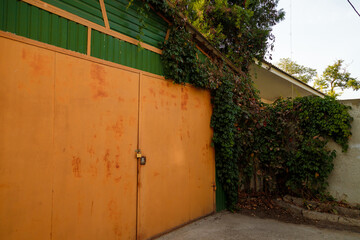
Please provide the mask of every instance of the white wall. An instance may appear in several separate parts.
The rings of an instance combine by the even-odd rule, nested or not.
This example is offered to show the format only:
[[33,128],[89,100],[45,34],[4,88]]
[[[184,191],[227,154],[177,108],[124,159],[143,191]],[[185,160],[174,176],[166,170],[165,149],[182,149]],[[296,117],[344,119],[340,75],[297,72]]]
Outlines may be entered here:
[[352,108],[349,112],[354,119],[352,123],[352,135],[349,141],[349,148],[347,152],[343,153],[338,145],[331,143],[330,146],[337,150],[337,156],[334,162],[334,169],[329,178],[329,185],[328,190],[333,196],[339,200],[345,200],[350,203],[360,204],[360,99],[354,99],[352,100],[345,100],[341,101],[343,104],[351,106]]

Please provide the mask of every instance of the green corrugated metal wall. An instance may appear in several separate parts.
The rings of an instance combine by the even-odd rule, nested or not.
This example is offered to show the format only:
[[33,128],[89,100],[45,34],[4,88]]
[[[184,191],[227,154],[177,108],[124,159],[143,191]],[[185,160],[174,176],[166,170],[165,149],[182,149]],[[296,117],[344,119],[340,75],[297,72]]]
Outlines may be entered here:
[[86,53],[87,33],[87,29],[86,27],[38,8],[17,0],[1,0],[0,3],[0,30],[7,31],[22,36],[39,41],[67,49],[82,53]]
[[226,198],[224,190],[222,185],[219,181],[217,175],[216,176],[216,211],[221,211],[225,209],[226,209]]
[[98,0],[42,0],[45,2],[76,15],[95,23],[105,27],[104,23],[101,10],[100,4]]
[[159,75],[163,75],[163,68],[160,55],[146,49],[142,49],[137,46],[97,31],[92,29],[91,54],[92,56],[106,60],[121,64],[127,66]]
[[[85,54],[87,51],[87,27],[68,20],[46,11],[17,0],[0,0],[0,30],[6,31],[32,39],[67,49]],[[95,57],[159,75],[163,75],[163,69],[160,55],[146,49],[142,49],[137,46],[97,31],[92,30],[91,47],[91,56]],[[98,24],[104,25],[101,12],[99,0],[43,0],[48,3]],[[133,5],[126,10],[125,1],[115,0],[106,1],[111,26],[117,31],[122,30],[124,34],[131,36],[127,34],[130,28],[134,29],[133,33],[138,35],[138,25],[116,29],[116,27],[122,24],[126,26],[133,20],[138,23],[138,19],[133,16],[140,5],[134,1]],[[149,18],[146,22],[144,41],[151,45],[158,46],[164,41],[167,29],[167,23],[155,13],[149,12]],[[110,12],[114,12],[113,16]]]
[[[116,31],[124,34],[134,38],[138,38],[139,34],[140,19],[138,9],[142,8],[142,4],[141,1],[133,1],[131,5],[128,8],[129,2],[128,0],[105,0],[105,4],[107,12],[110,28]],[[153,46],[157,47],[161,47],[161,45],[164,41],[168,25],[162,18],[152,11],[148,11],[150,12],[146,12],[147,18],[145,18],[145,27],[143,30],[143,36],[141,36],[142,41]]]
[[[104,0],[109,23],[111,29],[134,38],[139,38],[139,32],[140,20],[138,9],[143,7],[140,0],[134,0],[130,6],[128,0]],[[79,16],[100,25],[104,26],[104,22],[102,16],[101,8],[98,0],[42,0],[57,7]],[[161,47],[161,43],[163,43],[166,33],[168,25],[162,18],[152,11],[146,13],[148,18],[145,19],[145,28],[143,31],[142,41],[156,47]]]

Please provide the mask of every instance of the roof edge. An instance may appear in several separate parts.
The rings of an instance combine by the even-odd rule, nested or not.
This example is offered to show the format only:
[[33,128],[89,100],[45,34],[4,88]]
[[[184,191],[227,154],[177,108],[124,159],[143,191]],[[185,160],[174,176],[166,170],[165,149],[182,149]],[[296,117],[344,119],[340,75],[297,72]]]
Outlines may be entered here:
[[[305,83],[288,73],[282,70],[274,65],[264,60],[261,61],[261,66],[265,69],[270,71],[287,80],[289,80],[286,78],[289,78],[294,81],[293,83],[311,92],[316,93],[314,94],[323,97],[327,95]],[[259,64],[260,61],[259,60],[255,60],[255,64]],[[280,75],[285,75],[285,77],[284,77]],[[274,69],[274,71],[271,70]]]

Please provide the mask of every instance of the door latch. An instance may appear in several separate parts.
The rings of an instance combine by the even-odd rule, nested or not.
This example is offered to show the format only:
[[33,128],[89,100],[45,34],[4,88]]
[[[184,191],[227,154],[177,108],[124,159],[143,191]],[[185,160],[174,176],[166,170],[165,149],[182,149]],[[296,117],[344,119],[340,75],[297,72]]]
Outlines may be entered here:
[[136,152],[136,158],[140,161],[140,165],[145,165],[146,163],[146,157],[144,156],[142,156],[141,151],[142,150],[138,149],[134,152]]
[[142,154],[141,156],[141,150],[140,149],[136,149],[135,151],[136,153],[136,157],[137,159],[141,158]]

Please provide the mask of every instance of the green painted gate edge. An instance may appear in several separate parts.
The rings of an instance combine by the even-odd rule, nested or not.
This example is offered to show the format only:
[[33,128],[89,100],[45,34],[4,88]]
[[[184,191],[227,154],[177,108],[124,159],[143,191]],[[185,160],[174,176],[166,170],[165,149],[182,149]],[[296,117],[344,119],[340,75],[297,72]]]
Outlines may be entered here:
[[226,209],[226,198],[224,190],[222,185],[218,179],[217,174],[216,175],[216,211],[218,212]]
[[[218,212],[226,209],[226,198],[223,186],[218,179],[218,177],[216,172],[215,170],[216,186],[216,211]],[[209,58],[199,50],[197,49],[196,49],[198,57],[201,62],[205,62],[204,61]]]

